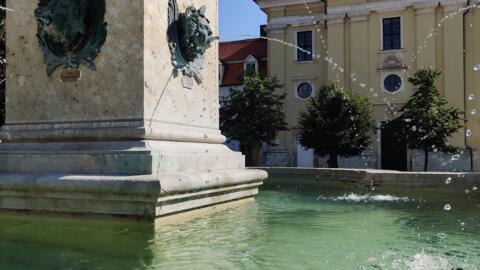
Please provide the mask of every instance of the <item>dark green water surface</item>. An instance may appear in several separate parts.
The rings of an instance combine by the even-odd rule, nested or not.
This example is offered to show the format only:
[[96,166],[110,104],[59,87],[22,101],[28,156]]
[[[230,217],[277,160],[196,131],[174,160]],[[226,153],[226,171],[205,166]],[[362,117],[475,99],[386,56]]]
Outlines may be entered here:
[[[107,221],[79,220],[64,218],[48,218],[6,214],[0,215],[0,269],[177,269],[405,269],[420,270],[480,269],[480,191],[471,190],[468,194],[461,190],[449,192],[418,191],[414,194],[392,195],[385,193],[372,194],[320,188],[319,187],[265,187],[255,202],[204,217],[179,223],[153,227],[143,223],[120,221]],[[446,204],[451,204],[451,211],[444,210]]]

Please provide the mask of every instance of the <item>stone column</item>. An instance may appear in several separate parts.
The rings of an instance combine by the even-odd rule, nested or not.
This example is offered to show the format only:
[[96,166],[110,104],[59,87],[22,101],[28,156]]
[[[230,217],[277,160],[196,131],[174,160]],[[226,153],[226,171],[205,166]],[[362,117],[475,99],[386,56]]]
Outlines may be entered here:
[[[7,13],[7,56],[8,66],[6,104],[7,124],[2,128],[0,150],[0,208],[95,214],[111,214],[153,218],[254,196],[267,173],[245,169],[243,155],[231,151],[222,144],[225,139],[219,131],[218,47],[216,43],[206,51],[201,81],[196,81],[175,72],[167,34],[169,27],[169,1],[146,0],[128,1],[105,0],[106,5],[107,39],[95,61],[96,72],[80,64],[81,79],[74,83],[61,83],[58,70],[48,77],[43,56],[36,37],[37,23],[33,15],[39,1],[22,1],[8,0],[6,6],[21,13]],[[213,34],[217,35],[217,0],[177,0],[180,13],[192,3],[197,9],[206,4],[206,17],[210,20]]]
[[338,71],[339,69],[332,70],[333,65],[330,64],[328,67],[328,72],[327,77],[328,81],[336,83],[339,78],[339,85],[345,85],[346,68],[345,65],[345,24],[344,26],[345,18],[345,14],[338,14],[333,15],[327,15],[327,36],[328,56],[332,61],[343,69],[343,73]]
[[[444,21],[443,28],[443,60],[444,64],[443,69],[443,78],[444,94],[449,103],[461,110],[465,110],[464,81],[464,66],[463,43],[464,36],[463,13],[455,14],[460,9],[465,6],[466,0],[450,0],[448,1],[440,1],[443,7],[444,15],[449,17]],[[462,129],[454,135],[450,141],[450,143],[460,147],[465,146],[465,129]]]

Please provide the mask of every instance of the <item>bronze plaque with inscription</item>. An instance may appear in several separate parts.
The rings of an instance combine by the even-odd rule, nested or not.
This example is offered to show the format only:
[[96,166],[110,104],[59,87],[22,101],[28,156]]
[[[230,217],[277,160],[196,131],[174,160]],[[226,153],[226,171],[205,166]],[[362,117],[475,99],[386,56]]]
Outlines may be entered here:
[[194,85],[194,82],[192,77],[188,76],[183,76],[183,81],[182,79],[183,85],[183,87],[187,89],[192,89]]
[[65,69],[63,69],[60,74],[60,80],[64,83],[69,83],[78,82],[81,78],[81,72],[79,69],[75,69],[67,68]]

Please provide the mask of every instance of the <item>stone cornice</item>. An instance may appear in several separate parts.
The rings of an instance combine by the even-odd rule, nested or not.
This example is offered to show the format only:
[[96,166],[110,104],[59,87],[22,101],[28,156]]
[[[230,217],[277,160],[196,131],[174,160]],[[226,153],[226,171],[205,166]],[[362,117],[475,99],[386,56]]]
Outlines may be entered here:
[[441,5],[443,6],[445,14],[446,13],[452,13],[456,12],[460,9],[466,6],[468,1],[466,0],[440,0]]
[[420,9],[416,9],[416,14],[431,14],[435,13],[436,8],[418,8]]
[[270,20],[268,24],[268,28],[283,28],[289,25],[297,26],[302,25],[313,25],[319,23],[324,24],[326,18],[325,14],[310,14],[312,15],[298,16],[292,16],[276,18]]
[[268,33],[269,36],[274,35],[280,35],[285,34],[286,30],[286,26],[267,26],[266,29]]
[[371,13],[368,11],[362,11],[360,12],[356,12],[348,13],[348,17],[349,17],[351,22],[367,21],[368,19],[368,15]]
[[344,13],[340,14],[328,14],[327,17],[327,25],[335,24],[344,23],[345,18],[346,14]]
[[273,32],[277,33],[281,33],[285,32],[286,28],[286,25],[268,25],[266,28],[266,29],[269,33],[273,33]]
[[255,0],[255,1],[259,6],[262,9],[273,8],[278,7],[282,7],[291,5],[315,3],[321,3],[321,0]]
[[[384,0],[386,1],[371,2],[360,4],[328,7],[327,13],[330,15],[335,15],[355,13],[362,12],[377,12],[381,13],[384,12],[399,11],[404,10],[408,7],[412,6],[420,9],[419,13],[426,12],[425,8],[434,8],[439,5],[439,3],[443,6],[453,6],[458,7],[467,3],[467,0],[400,0]],[[480,2],[479,0],[475,1]]]
[[418,3],[413,5],[414,9],[415,9],[417,14],[423,14],[434,13],[439,4],[438,3],[437,1],[433,1],[435,2],[425,3]]
[[[351,5],[333,6],[328,7],[327,16],[324,14],[317,14],[301,16],[292,16],[273,19],[269,22],[268,29],[281,29],[289,25],[312,25],[318,23],[336,24],[344,22],[345,17],[349,17],[351,22],[363,21],[368,20],[368,16],[372,12],[382,13],[387,12],[402,11],[409,7],[413,7],[417,14],[435,13],[436,8],[440,5],[444,8],[444,12],[448,13],[455,12],[467,5],[468,0],[385,0],[383,1],[371,2],[360,4]],[[289,5],[315,3],[322,2],[319,0],[254,0],[262,9],[268,8],[273,9],[283,8]],[[480,0],[473,0],[474,4],[480,4]]]

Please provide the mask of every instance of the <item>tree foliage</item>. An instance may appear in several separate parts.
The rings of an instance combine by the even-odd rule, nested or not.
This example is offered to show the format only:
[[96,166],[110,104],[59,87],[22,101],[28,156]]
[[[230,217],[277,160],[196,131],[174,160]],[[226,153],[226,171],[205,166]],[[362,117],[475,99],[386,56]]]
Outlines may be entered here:
[[301,113],[299,118],[300,138],[300,143],[306,148],[313,149],[315,154],[321,156],[329,155],[329,167],[338,168],[337,156],[350,157],[358,155],[367,149],[371,142],[371,135],[375,127],[372,118],[372,104],[368,99],[336,85],[332,84],[322,87],[316,96],[311,100],[307,110]]
[[445,99],[441,98],[437,83],[438,78],[441,74],[440,70],[430,66],[417,71],[408,81],[416,87],[416,91],[407,103],[400,110],[401,116],[394,120],[399,128],[398,137],[402,140],[406,141],[410,149],[419,149],[425,151],[425,172],[428,168],[428,153],[432,151],[441,151],[447,153],[452,153],[458,150],[456,148],[448,144],[449,137],[460,129],[463,125],[462,111],[449,105]]
[[[232,88],[229,95],[221,100],[220,119],[222,132],[231,139],[238,140],[245,151],[254,146],[258,148],[261,143],[273,144],[279,131],[286,130],[287,126],[283,109],[285,94],[277,94],[276,91],[282,87],[279,82],[275,77],[258,75],[259,74],[248,74],[243,78],[244,89],[238,89]],[[249,158],[247,152],[247,165]],[[259,165],[257,160],[255,165]]]

